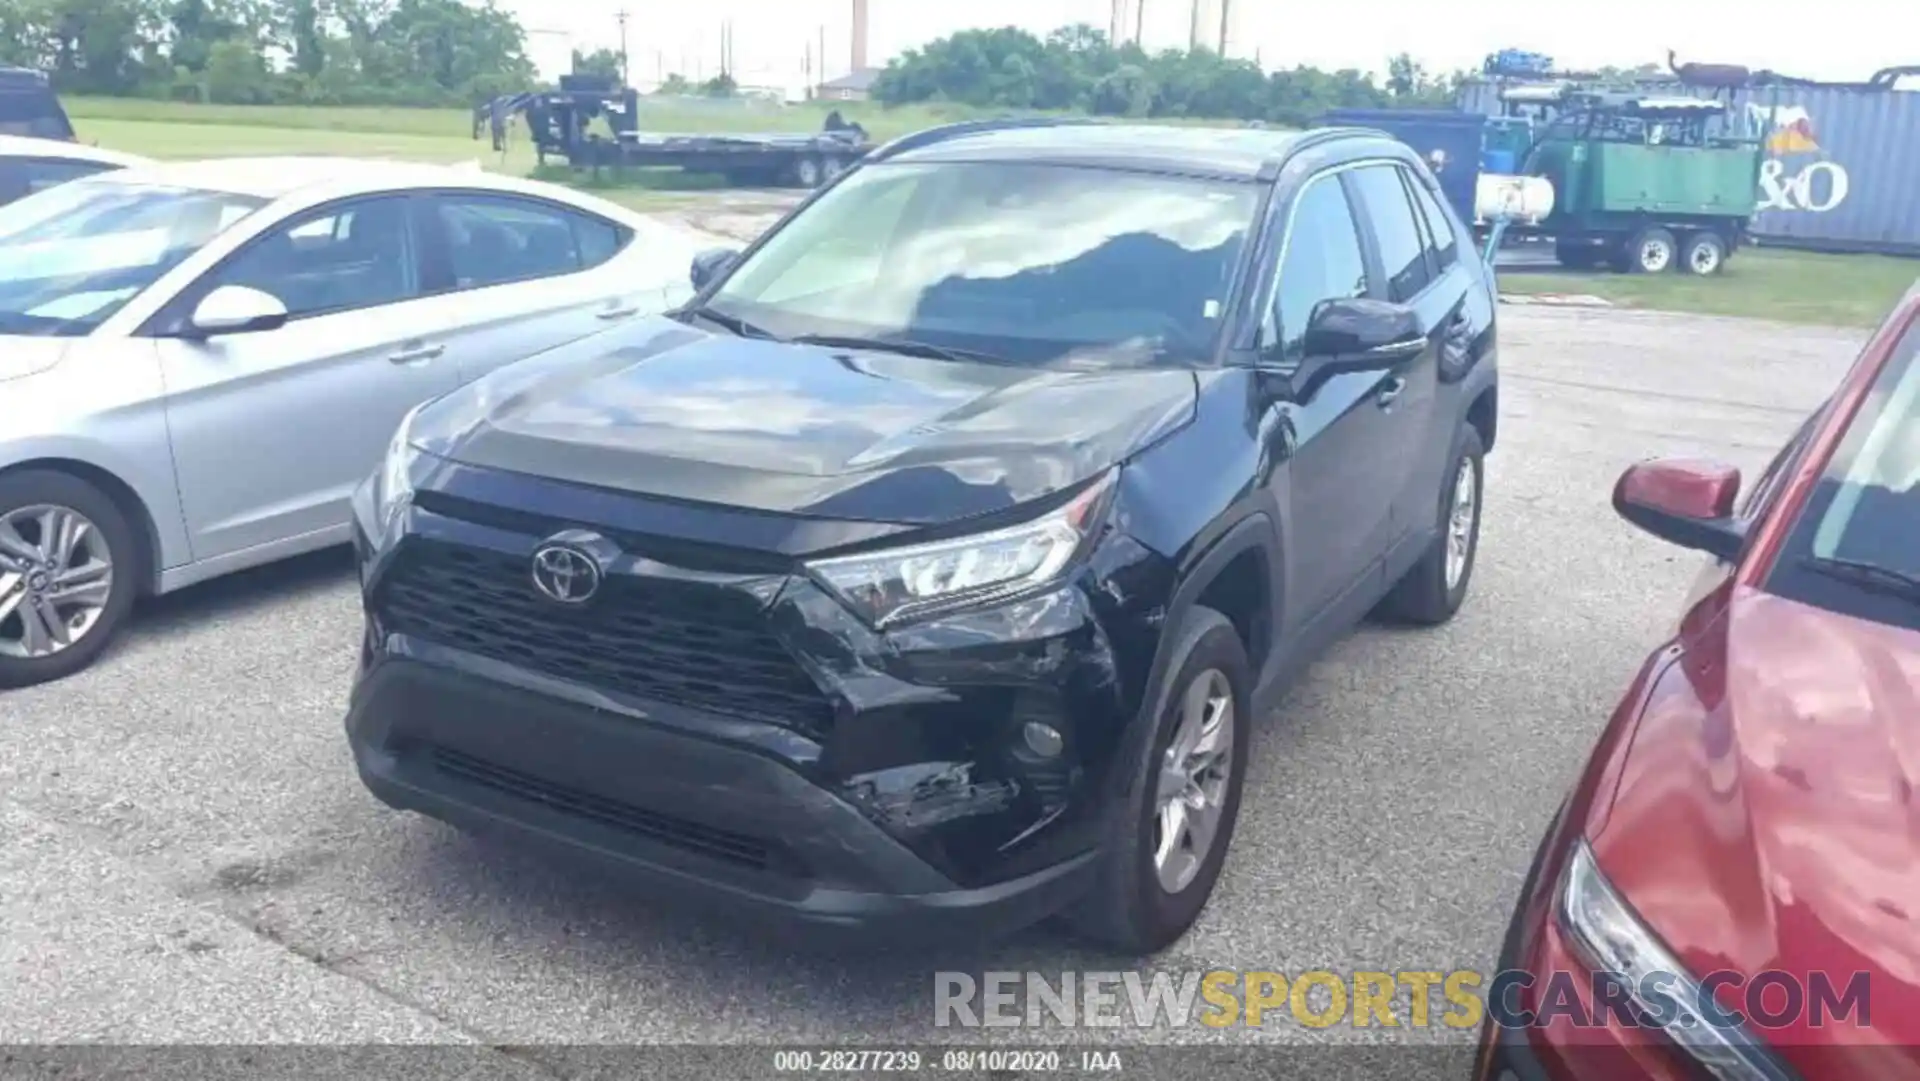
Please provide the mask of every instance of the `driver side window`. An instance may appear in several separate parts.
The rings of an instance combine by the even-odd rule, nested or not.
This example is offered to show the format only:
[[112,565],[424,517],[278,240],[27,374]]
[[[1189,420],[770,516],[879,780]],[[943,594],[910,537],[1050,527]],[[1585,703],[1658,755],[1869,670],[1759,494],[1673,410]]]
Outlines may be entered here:
[[282,301],[292,318],[374,307],[420,296],[418,271],[405,197],[377,197],[313,211],[275,229],[253,242],[211,275],[205,291],[228,284],[262,291]]
[[1264,320],[1261,344],[1278,343],[1282,361],[1296,364],[1304,355],[1303,344],[1307,325],[1315,308],[1325,300],[1366,297],[1369,289],[1365,261],[1351,205],[1338,174],[1324,174],[1309,181],[1298,196],[1282,252],[1272,304]]

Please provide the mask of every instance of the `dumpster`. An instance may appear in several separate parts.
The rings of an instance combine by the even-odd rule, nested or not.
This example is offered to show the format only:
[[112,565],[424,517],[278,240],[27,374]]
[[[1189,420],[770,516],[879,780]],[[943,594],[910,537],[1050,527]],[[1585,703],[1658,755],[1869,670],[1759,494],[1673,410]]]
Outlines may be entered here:
[[1477,177],[1482,167],[1483,138],[1488,121],[1487,116],[1447,109],[1369,109],[1352,108],[1331,110],[1320,119],[1318,126],[1362,127],[1380,130],[1411,147],[1423,157],[1433,171],[1446,198],[1464,221],[1474,222]]

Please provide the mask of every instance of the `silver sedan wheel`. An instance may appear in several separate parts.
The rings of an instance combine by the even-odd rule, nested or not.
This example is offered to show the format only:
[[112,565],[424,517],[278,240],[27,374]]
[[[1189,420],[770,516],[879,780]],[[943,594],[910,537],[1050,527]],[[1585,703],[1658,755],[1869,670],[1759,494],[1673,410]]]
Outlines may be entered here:
[[1157,788],[1154,848],[1154,863],[1159,884],[1168,893],[1180,893],[1195,879],[1217,840],[1223,815],[1233,757],[1234,703],[1230,684],[1222,671],[1209,668],[1190,683],[1182,699],[1176,729],[1164,756]]
[[0,515],[0,657],[37,658],[54,655],[79,642],[95,627],[105,612],[114,585],[113,564],[102,533],[89,518],[70,508],[53,505],[28,505]]
[[1457,588],[1468,564],[1475,539],[1475,527],[1478,511],[1478,488],[1472,459],[1463,459],[1457,471],[1447,523],[1445,570],[1445,585],[1449,591]]

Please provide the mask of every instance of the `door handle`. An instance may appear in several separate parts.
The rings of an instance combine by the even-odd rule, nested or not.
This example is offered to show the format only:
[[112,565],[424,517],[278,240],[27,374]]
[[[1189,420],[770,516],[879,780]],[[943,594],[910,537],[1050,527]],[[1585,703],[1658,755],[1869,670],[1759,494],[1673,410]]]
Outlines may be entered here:
[[595,314],[599,320],[611,321],[631,317],[639,311],[638,305],[631,304],[622,306],[606,308]]
[[1407,384],[1406,379],[1396,376],[1383,385],[1376,395],[1376,402],[1383,409],[1389,407],[1400,395],[1404,390]]
[[388,360],[392,363],[398,365],[406,365],[423,363],[436,358],[444,352],[445,347],[441,345],[435,345],[408,349],[389,355]]

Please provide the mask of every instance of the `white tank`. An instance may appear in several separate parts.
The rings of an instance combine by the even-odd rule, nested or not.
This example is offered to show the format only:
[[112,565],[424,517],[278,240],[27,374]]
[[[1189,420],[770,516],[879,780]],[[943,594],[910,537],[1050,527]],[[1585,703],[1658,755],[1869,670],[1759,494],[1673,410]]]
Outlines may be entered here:
[[1543,177],[1493,174],[1482,173],[1478,178],[1476,188],[1475,214],[1478,221],[1492,222],[1505,218],[1519,223],[1531,225],[1537,224],[1552,212],[1555,200],[1555,193],[1550,181]]

